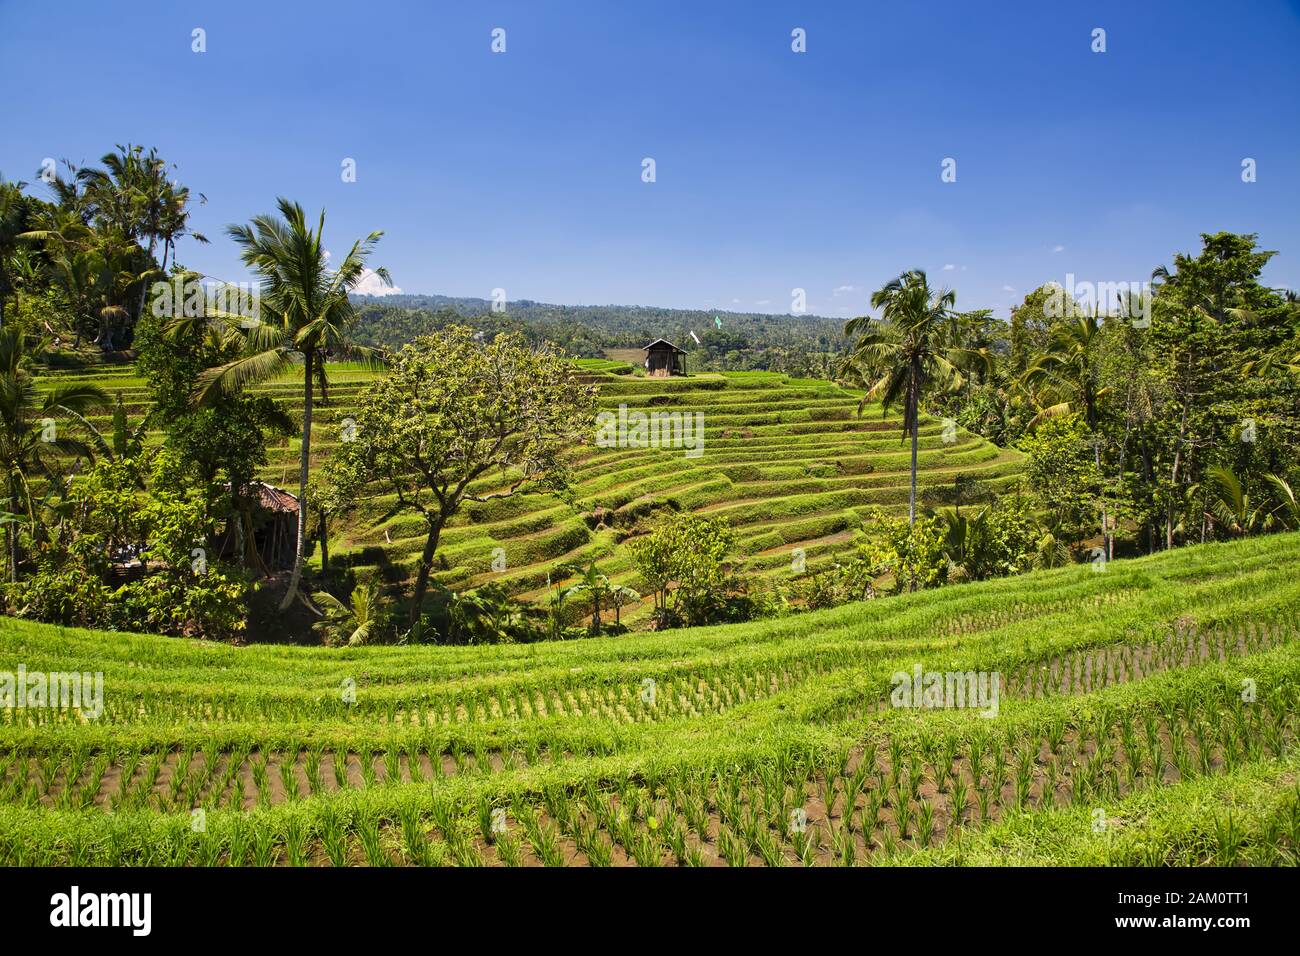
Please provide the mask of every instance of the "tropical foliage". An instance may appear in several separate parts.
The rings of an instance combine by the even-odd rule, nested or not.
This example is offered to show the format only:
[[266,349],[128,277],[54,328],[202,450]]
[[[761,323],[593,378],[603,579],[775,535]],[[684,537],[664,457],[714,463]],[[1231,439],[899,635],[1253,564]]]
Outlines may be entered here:
[[[68,164],[36,185],[0,180],[0,423],[7,610],[35,618],[176,633],[239,636],[255,599],[278,606],[269,619],[333,643],[532,641],[778,615],[891,594],[1300,527],[1300,307],[1295,294],[1260,281],[1271,256],[1251,235],[1216,233],[1153,272],[1151,288],[1075,299],[1051,282],[1031,292],[1004,323],[985,308],[958,312],[956,295],[911,269],[871,296],[874,312],[837,329],[824,320],[628,309],[559,308],[520,301],[497,313],[478,301],[408,296],[357,305],[353,292],[371,275],[377,230],[330,259],[323,223],[289,200],[226,233],[257,282],[246,311],[231,312],[224,284],[184,267],[184,243],[208,241],[190,227],[191,194],[156,150],[126,144],[85,169]],[[596,411],[649,414],[672,402],[707,418],[710,459],[591,446]],[[620,353],[657,336],[682,339],[694,326],[686,380],[652,382]],[[294,512],[286,575],[263,558],[262,492]],[[264,484],[297,466],[297,499]],[[835,383],[755,369],[838,378]]]

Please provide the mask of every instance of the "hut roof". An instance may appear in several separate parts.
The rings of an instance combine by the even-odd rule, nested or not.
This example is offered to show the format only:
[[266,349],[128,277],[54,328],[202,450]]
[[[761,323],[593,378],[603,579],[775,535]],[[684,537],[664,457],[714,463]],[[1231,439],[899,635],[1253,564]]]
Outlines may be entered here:
[[296,514],[299,509],[298,498],[290,493],[284,490],[260,481],[252,481],[243,487],[242,492],[244,496],[254,498],[260,507],[267,511]]
[[657,346],[665,346],[677,353],[686,354],[684,350],[669,342],[664,339],[660,338],[647,345],[643,350],[647,352],[653,350]]

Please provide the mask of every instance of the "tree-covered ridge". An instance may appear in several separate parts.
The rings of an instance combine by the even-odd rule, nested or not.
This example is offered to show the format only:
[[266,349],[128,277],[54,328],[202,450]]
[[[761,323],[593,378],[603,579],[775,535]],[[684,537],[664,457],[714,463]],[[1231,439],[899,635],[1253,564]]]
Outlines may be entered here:
[[397,347],[415,338],[457,323],[491,335],[501,331],[519,331],[534,342],[550,341],[577,358],[602,358],[609,349],[639,349],[657,338],[665,338],[687,351],[689,370],[771,370],[799,376],[829,377],[837,358],[849,345],[840,320],[806,314],[775,315],[763,313],[671,309],[646,306],[572,306],[548,304],[525,300],[504,302],[495,310],[491,300],[430,295],[392,294],[382,298],[358,297],[358,337],[369,344]]

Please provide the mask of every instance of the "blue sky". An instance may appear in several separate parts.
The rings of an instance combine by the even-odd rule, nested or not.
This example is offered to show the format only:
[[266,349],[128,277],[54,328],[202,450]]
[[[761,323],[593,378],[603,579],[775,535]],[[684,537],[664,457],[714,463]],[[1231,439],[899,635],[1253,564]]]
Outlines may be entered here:
[[[498,286],[512,299],[788,312],[793,288],[806,288],[810,311],[837,317],[863,313],[870,291],[905,269],[919,267],[957,291],[958,307],[1006,309],[1044,280],[1139,281],[1211,230],[1258,231],[1262,246],[1281,251],[1264,276],[1272,285],[1300,286],[1300,6],[1297,2],[1041,3],[585,3],[193,2],[166,4],[0,0],[0,171],[32,181],[44,156],[93,162],[115,143],[155,144],[206,202],[193,217],[213,245],[182,244],[183,264],[231,281],[246,277],[222,227],[272,209],[278,194],[327,212],[327,246],[338,248],[373,228],[386,231],[376,257],[404,291],[487,297]],[[941,161],[956,159],[957,182],[940,182]],[[1257,160],[1257,182],[1240,181],[1245,157]],[[506,30],[506,53],[491,52],[491,30]],[[807,53],[790,50],[795,27],[806,29]],[[206,30],[207,53],[191,52],[195,27]],[[357,182],[342,182],[343,159],[356,159]],[[655,159],[657,182],[642,182],[643,158]],[[1106,29],[1106,53],[1091,52],[1096,27]]]

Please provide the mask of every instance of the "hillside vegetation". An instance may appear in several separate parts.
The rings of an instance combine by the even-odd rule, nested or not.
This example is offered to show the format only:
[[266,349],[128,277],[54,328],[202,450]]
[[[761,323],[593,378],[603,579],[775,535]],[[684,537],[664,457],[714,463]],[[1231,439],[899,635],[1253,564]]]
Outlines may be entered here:
[[[1300,812],[1295,745],[1300,709],[1300,534],[1282,534],[1192,547],[1103,566],[1074,566],[748,624],[527,646],[317,648],[225,645],[162,637],[82,631],[0,618],[0,660],[31,672],[103,672],[103,711],[97,720],[60,708],[0,709],[0,864],[408,864],[687,865],[907,863],[1296,863],[1300,858]],[[972,710],[890,707],[894,672],[997,670],[1002,686],[995,717]]]
[[[599,385],[601,410],[617,414],[621,404],[631,412],[703,415],[704,440],[697,456],[680,447],[597,447],[594,442],[572,452],[572,497],[532,493],[497,502],[469,505],[443,535],[436,581],[459,590],[496,581],[523,600],[543,601],[548,581],[568,578],[566,567],[596,560],[614,583],[640,588],[624,543],[627,537],[652,525],[657,511],[690,510],[725,518],[734,529],[744,569],[760,578],[792,576],[794,549],[802,549],[807,571],[816,571],[853,552],[853,538],[870,509],[906,513],[909,457],[897,414],[883,416],[878,405],[856,414],[860,395],[828,382],[760,372],[695,375],[673,379],[635,377],[626,363],[582,359],[583,378]],[[943,421],[927,417],[921,422],[919,480],[924,502],[954,504],[959,476],[967,498],[1005,488],[1018,472],[1022,456],[959,429],[945,441]],[[331,527],[330,558],[363,573],[376,569],[393,587],[409,579],[424,539],[420,518],[408,514],[390,517],[394,499],[380,497]],[[343,440],[345,424],[375,373],[357,366],[333,365],[327,404],[315,407],[311,470],[314,477]],[[123,398],[131,422],[140,421],[151,406],[148,388],[129,365],[50,374],[41,380],[91,383]],[[273,448],[263,479],[293,489],[300,441],[292,439]],[[301,414],[301,389],[292,374],[251,391],[273,397],[294,415]],[[635,625],[650,616],[650,597],[621,611],[624,622]],[[111,431],[109,413],[88,416],[102,431]],[[504,570],[493,571],[494,551],[504,550]],[[502,483],[499,476],[480,484],[485,492]]]

